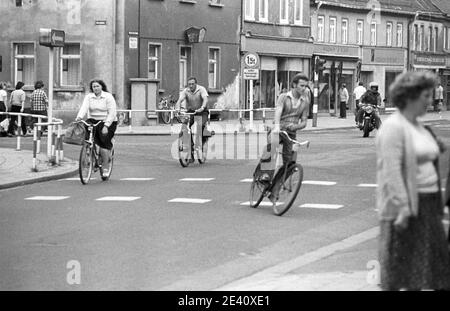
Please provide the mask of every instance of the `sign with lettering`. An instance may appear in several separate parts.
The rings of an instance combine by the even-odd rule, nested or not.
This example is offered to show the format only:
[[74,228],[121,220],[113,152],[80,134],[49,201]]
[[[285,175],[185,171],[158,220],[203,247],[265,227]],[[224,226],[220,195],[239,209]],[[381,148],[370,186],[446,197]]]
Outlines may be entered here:
[[243,76],[244,80],[259,80],[259,69],[245,68],[244,68],[243,72]]
[[363,48],[363,63],[367,64],[370,63],[374,63],[394,65],[399,65],[404,66],[406,61],[405,58],[405,51],[401,49],[389,48],[390,49],[376,48]]
[[260,59],[257,53],[251,52],[247,52],[243,57],[243,62],[244,66],[243,75],[244,80],[259,80],[260,63]]
[[39,44],[44,46],[51,47],[64,47],[65,41],[65,32],[61,30],[59,30],[42,28],[40,29],[39,40]]
[[441,55],[424,53],[413,53],[413,57],[414,65],[421,65],[438,66],[445,67],[446,65],[446,57],[445,55]]
[[315,44],[314,47],[314,54],[330,54],[338,56],[346,56],[357,57],[359,56],[358,51],[359,47],[349,46],[330,45],[324,44]]

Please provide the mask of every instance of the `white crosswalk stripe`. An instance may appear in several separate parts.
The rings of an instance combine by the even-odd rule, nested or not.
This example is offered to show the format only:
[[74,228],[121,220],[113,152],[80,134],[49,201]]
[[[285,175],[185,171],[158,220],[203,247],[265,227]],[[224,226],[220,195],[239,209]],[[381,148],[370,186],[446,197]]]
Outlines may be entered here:
[[32,196],[34,197],[25,198],[25,200],[29,200],[44,201],[55,201],[64,200],[70,198],[70,196]]
[[363,183],[356,185],[359,187],[369,187],[367,188],[373,187],[375,188],[379,186],[376,184],[370,184]]
[[211,181],[216,179],[214,178],[182,178],[184,179],[179,179],[179,181]]
[[126,181],[151,181],[156,179],[154,178],[123,178],[119,180]]
[[[76,177],[72,178],[68,178],[62,180],[69,181],[80,181],[80,178],[79,177]],[[95,180],[98,178],[93,177],[89,180]]]
[[344,205],[332,204],[316,204],[308,203],[298,206],[301,208],[307,208],[324,209],[339,209],[344,207]]
[[175,198],[168,201],[170,203],[187,203],[202,204],[207,203],[211,201],[210,199],[206,199],[190,198]]
[[306,180],[301,183],[303,184],[315,185],[330,186],[338,184],[336,183],[338,182],[322,181],[312,181]]
[[107,196],[103,197],[96,199],[96,201],[134,201],[139,199],[142,197],[126,196]]
[[[270,202],[264,201],[260,203],[259,206],[264,207],[271,207],[274,205]],[[248,201],[246,202],[244,202],[239,205],[246,206],[250,206],[250,202]],[[277,202],[276,204],[277,206],[282,205],[285,203],[283,202]]]
[[240,180],[240,182],[247,183],[251,183],[253,180],[253,178],[248,178]]

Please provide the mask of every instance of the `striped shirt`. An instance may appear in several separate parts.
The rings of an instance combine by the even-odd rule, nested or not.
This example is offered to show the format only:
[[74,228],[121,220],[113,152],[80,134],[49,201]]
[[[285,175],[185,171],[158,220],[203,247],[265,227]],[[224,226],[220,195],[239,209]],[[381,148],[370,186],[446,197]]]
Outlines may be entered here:
[[48,101],[46,94],[42,89],[37,89],[32,93],[31,98],[31,110],[38,111],[44,111],[47,109],[47,105]]

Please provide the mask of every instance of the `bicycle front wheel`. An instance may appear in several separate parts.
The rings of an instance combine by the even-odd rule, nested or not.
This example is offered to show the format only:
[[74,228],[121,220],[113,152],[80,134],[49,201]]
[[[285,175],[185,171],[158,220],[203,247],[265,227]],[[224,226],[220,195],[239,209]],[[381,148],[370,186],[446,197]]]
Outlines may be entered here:
[[180,133],[178,140],[178,153],[179,161],[182,167],[186,167],[189,165],[190,149],[188,145],[191,142],[186,141],[184,144],[183,140],[185,140],[183,133]]
[[254,179],[252,182],[250,190],[250,194],[249,203],[250,207],[255,208],[257,208],[261,202],[263,200],[264,196],[265,185],[264,185],[260,182]]
[[94,159],[93,156],[93,151],[90,145],[85,143],[82,147],[79,158],[79,174],[80,180],[82,184],[88,184],[92,175]]
[[[273,211],[275,215],[281,216],[288,211],[293,204],[299,192],[303,179],[303,167],[299,164],[292,164],[287,170],[285,179],[283,183],[281,184],[279,193],[278,200],[281,204],[277,204],[273,206]],[[277,182],[282,182],[282,175]]]

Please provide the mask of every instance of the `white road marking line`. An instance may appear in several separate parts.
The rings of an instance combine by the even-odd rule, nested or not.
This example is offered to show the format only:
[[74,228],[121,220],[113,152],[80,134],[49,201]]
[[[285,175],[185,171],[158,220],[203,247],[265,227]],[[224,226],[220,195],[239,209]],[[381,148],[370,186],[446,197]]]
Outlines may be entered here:
[[33,196],[35,197],[31,197],[24,199],[26,200],[30,200],[47,201],[53,201],[64,200],[70,198],[70,196]]
[[123,196],[105,196],[107,197],[102,197],[95,200],[97,201],[134,201],[140,199],[141,197]]
[[328,204],[316,204],[309,203],[298,206],[301,208],[308,208],[325,209],[339,209],[343,207],[344,207],[344,205]]
[[156,179],[154,178],[123,178],[119,180],[126,181],[150,181]]
[[256,287],[266,283],[270,279],[281,277],[292,271],[309,264],[330,256],[339,251],[344,250],[373,239],[377,237],[379,232],[379,226],[375,227],[337,242],[328,245],[290,260],[265,269],[252,275],[243,278],[216,289],[214,290],[223,291],[233,291],[246,290],[250,288],[254,289]]
[[301,183],[303,184],[317,185],[330,186],[335,185],[338,183],[336,182],[320,181],[312,181],[306,180]]
[[373,187],[375,188],[379,186],[376,184],[367,184],[364,183],[356,185],[359,187]]
[[240,180],[240,182],[247,183],[251,183],[253,180],[253,178],[246,178],[248,179],[244,179]]
[[[79,181],[80,179],[79,177],[76,177],[72,178],[68,178],[62,180],[71,181]],[[97,178],[93,177],[89,180],[97,180],[95,179]]]
[[216,179],[214,178],[182,178],[184,179],[179,179],[179,181],[211,181]]
[[[266,207],[271,207],[274,205],[270,202],[264,201],[260,203],[259,206]],[[250,206],[250,202],[248,201],[246,202],[244,202],[239,205],[246,206]],[[277,202],[276,204],[277,206],[282,205],[285,203],[283,202]]]
[[168,201],[170,203],[193,203],[202,204],[212,201],[208,199],[186,198],[175,198]]

